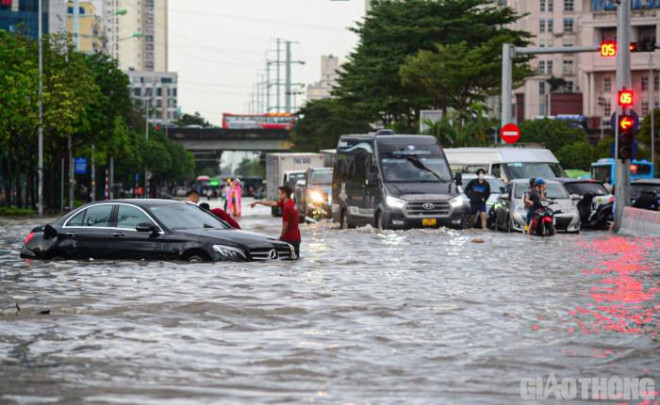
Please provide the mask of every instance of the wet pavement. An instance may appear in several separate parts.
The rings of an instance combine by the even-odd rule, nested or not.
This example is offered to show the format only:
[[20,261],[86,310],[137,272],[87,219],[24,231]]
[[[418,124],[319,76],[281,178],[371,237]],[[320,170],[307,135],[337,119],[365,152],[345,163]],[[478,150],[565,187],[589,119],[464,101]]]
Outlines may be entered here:
[[[319,403],[338,404],[521,403],[521,379],[541,377],[651,377],[660,391],[660,239],[622,237],[598,231],[543,239],[516,234],[446,230],[376,231],[369,227],[341,231],[329,223],[303,225],[300,262],[237,263],[119,262],[27,262],[17,258],[23,238],[39,220],[0,220],[0,403],[189,404],[226,403]],[[268,207],[244,208],[243,229],[274,236],[279,234],[281,218],[271,218]]]

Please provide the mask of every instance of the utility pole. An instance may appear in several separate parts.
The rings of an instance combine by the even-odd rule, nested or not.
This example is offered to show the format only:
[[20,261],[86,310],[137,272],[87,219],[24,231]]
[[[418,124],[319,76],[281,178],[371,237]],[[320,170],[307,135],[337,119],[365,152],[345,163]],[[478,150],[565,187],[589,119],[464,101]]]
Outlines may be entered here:
[[[149,129],[149,110],[151,98],[153,95],[153,82],[152,80],[151,92],[150,96],[146,102],[146,113],[145,136],[146,142],[145,146],[147,150],[145,150],[145,160],[148,153]],[[148,169],[145,163],[144,182],[144,190],[143,197],[148,199]],[[145,87],[145,98],[147,97],[146,86]]]
[[[617,91],[627,88],[632,88],[631,83],[630,60],[630,48],[626,45],[630,43],[630,0],[619,0],[617,12],[617,42],[622,45],[618,47],[616,58],[616,75]],[[629,161],[620,159],[618,155],[619,129],[618,120],[620,115],[626,113],[618,103],[615,107],[615,144],[615,176],[616,180],[615,201],[616,206],[615,215],[615,225],[617,232],[621,225],[624,207],[629,205],[630,201],[630,170]]]
[[39,118],[38,135],[38,215],[43,217],[43,47],[42,43],[43,29],[42,23],[43,25],[42,0],[38,1],[38,84],[38,114]]
[[265,111],[266,113],[270,112],[270,90],[271,86],[270,79],[270,66],[272,62],[268,59],[266,62],[266,83],[265,87],[266,105]]
[[285,69],[286,73],[285,92],[285,113],[291,113],[291,41],[286,41],[286,65]]
[[92,145],[91,167],[91,178],[92,176],[91,185],[91,200],[94,201],[96,200],[96,193],[95,162],[95,145]]
[[79,0],[73,0],[73,32],[75,49],[78,51],[80,50],[80,7]]
[[[653,66],[653,55],[652,51],[649,55],[649,66],[650,70],[649,89],[649,103],[651,114],[651,162],[655,165],[655,124],[654,115],[655,110],[654,95],[653,90],[654,92],[655,80]],[[651,174],[655,177],[655,172]],[[657,170],[657,168],[654,169]]]
[[277,103],[275,108],[276,112],[279,112],[280,108],[280,53],[280,43],[281,39],[277,37],[277,47],[276,70],[276,103]]

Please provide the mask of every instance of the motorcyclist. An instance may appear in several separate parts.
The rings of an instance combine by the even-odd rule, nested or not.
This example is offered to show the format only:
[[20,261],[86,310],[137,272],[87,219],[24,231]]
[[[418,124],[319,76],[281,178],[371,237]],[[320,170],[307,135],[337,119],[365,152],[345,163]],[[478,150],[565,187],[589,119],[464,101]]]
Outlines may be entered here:
[[[530,194],[529,198],[532,203],[530,210],[532,213],[532,218],[535,212],[539,209],[543,209],[543,202],[547,198],[545,197],[546,185],[545,181],[541,178],[537,178],[535,181],[535,187]],[[528,235],[531,235],[535,226],[533,218],[530,223],[528,229]]]
[[534,212],[531,208],[532,204],[532,200],[530,199],[530,195],[534,189],[535,187],[535,178],[530,178],[529,181],[529,187],[528,191],[524,194],[523,199],[524,207],[528,209],[527,214],[527,220],[526,224],[527,228],[533,217]]

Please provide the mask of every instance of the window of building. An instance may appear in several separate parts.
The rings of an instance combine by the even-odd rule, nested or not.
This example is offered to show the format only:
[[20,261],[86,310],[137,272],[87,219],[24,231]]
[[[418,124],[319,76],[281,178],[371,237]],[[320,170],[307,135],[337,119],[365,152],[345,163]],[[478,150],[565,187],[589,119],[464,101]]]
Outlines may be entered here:
[[540,0],[539,5],[540,5],[539,10],[541,12],[545,12],[546,10],[546,0]]
[[573,60],[564,60],[563,63],[563,74],[566,75],[573,75]]
[[134,96],[139,97],[141,96],[141,89],[139,88],[135,88],[133,91]]
[[604,28],[600,29],[601,41],[616,41],[617,34],[616,29],[616,27],[606,27],[608,28]]
[[649,110],[649,101],[647,100],[642,100],[641,105],[641,111],[642,115],[644,115],[648,114]]
[[564,0],[564,11],[574,11],[574,0]]
[[547,22],[547,32],[552,33],[553,31],[553,19],[548,19]]
[[545,61],[539,61],[538,66],[537,73],[541,75],[545,73]]
[[608,100],[607,99],[604,103],[604,115],[606,116],[610,116],[612,112],[611,109],[611,102]]
[[162,88],[158,87],[160,88],[157,88],[156,93],[158,97],[162,97]]
[[649,77],[647,76],[642,76],[641,79],[641,90],[644,91],[648,91],[649,89]]
[[574,85],[573,81],[567,81],[565,86],[566,90],[568,93],[572,93],[574,89]]
[[573,18],[565,18],[564,21],[564,32],[573,32],[574,25],[574,21]]
[[553,4],[554,0],[547,0],[547,11],[552,12],[554,9]]
[[543,33],[546,31],[546,20],[544,19],[540,19],[539,22],[539,30],[542,34]]
[[605,92],[611,92],[611,86],[612,82],[610,77],[606,77],[605,76],[603,85],[604,91]]
[[656,30],[657,30],[655,25],[651,25],[653,26],[640,26],[638,29],[638,38],[640,42],[645,41],[649,41],[655,43],[656,41]]
[[177,88],[174,88],[173,91],[173,96],[176,97],[177,97]]
[[539,83],[539,95],[545,95],[545,87],[546,83],[542,81],[540,82]]
[[552,75],[553,73],[553,61],[547,61],[547,65],[546,63],[547,68],[546,72],[548,75]]
[[660,75],[656,76],[654,76],[654,90],[656,91],[660,91]]

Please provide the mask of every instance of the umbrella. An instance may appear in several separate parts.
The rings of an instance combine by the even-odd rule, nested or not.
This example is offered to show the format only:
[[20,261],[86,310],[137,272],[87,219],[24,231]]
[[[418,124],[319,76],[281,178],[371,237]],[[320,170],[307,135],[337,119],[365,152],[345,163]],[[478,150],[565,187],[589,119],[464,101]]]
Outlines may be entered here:
[[201,175],[197,177],[196,180],[197,181],[199,182],[210,181],[210,177],[205,175]]

